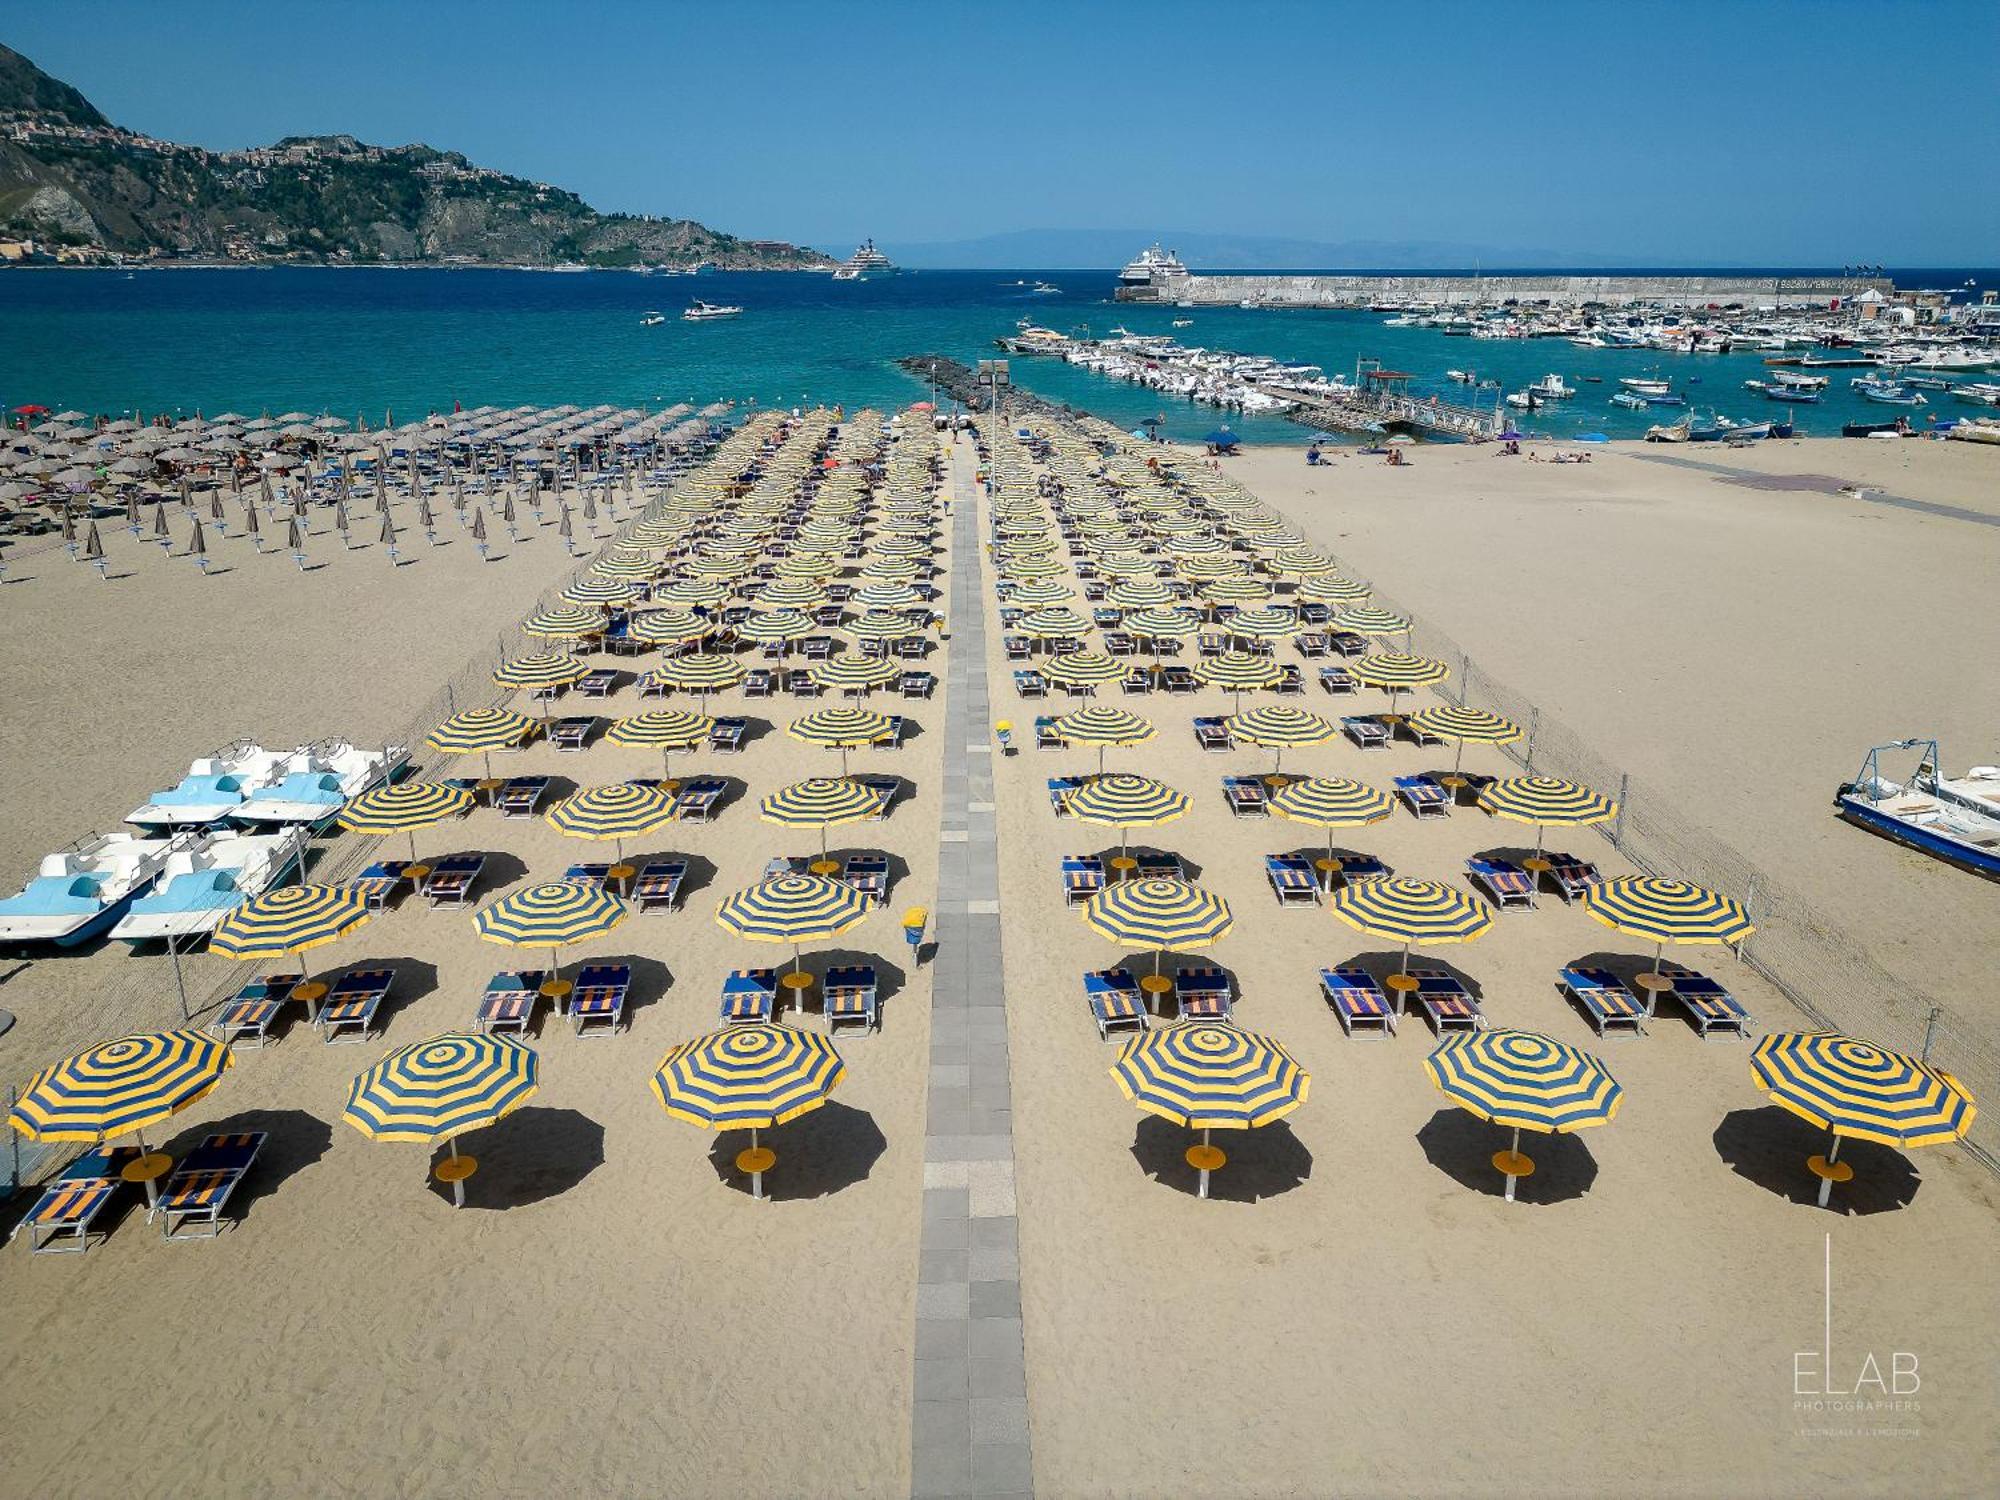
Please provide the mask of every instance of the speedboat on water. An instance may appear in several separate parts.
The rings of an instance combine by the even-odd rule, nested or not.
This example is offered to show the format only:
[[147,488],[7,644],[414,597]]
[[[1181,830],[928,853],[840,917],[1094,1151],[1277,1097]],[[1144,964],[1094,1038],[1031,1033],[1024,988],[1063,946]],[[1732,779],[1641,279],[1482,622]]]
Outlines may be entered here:
[[171,853],[187,845],[190,837],[150,838],[123,829],[115,833],[89,835],[68,849],[45,857],[19,894],[0,901],[0,943],[50,943],[63,948],[75,946],[105,931],[121,917],[135,898],[154,884]]
[[1762,392],[1766,399],[1792,404],[1818,404],[1822,399],[1819,392],[1802,388],[1794,388],[1771,384],[1763,387]]
[[269,888],[298,858],[309,834],[304,827],[288,827],[274,834],[222,833],[168,855],[153,891],[138,898],[110,931],[112,938],[135,942],[211,932],[232,909]]
[[741,315],[744,310],[741,306],[729,305],[714,305],[698,299],[680,315],[687,321],[702,321],[732,318]]
[[1850,383],[1852,388],[1865,399],[1875,403],[1902,406],[1915,406],[1925,404],[1925,398],[1909,390],[1898,381],[1856,377]]
[[[1978,766],[1964,778],[1943,781],[1939,775],[1940,755],[1936,739],[1915,738],[1870,748],[1857,779],[1838,787],[1835,804],[1839,815],[1855,824],[1946,861],[1993,878],[2000,878],[2000,768]],[[1906,783],[1885,777],[1879,761],[1885,752],[1918,751],[1917,769]]]
[[253,790],[229,816],[239,821],[254,824],[316,823],[336,813],[348,800],[384,780],[409,757],[407,747],[392,746],[379,750],[363,750],[343,741],[326,741],[307,746],[289,756],[280,779]]
[[640,321],[641,326],[647,327],[663,325],[666,321],[665,315],[657,311],[646,311]]
[[236,811],[252,791],[268,784],[283,774],[288,756],[245,741],[238,741],[191,763],[188,772],[175,787],[155,793],[149,802],[127,815],[124,821],[148,828],[176,828],[199,827],[214,823]]
[[1667,380],[1650,377],[1624,377],[1619,380],[1619,385],[1625,389],[1644,396],[1664,396],[1670,394],[1671,386]]
[[1631,410],[1645,410],[1650,404],[1646,398],[1635,393],[1627,391],[1622,391],[1609,397],[1609,404]]

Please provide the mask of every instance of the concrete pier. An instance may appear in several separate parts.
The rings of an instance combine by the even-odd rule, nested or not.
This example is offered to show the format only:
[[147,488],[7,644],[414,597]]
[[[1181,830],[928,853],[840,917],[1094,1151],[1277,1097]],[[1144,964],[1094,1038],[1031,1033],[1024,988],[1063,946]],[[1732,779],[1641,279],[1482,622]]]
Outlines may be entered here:
[[1215,306],[1249,303],[1276,308],[1361,308],[1383,303],[1473,307],[1518,303],[1697,306],[1728,305],[1787,307],[1825,306],[1830,300],[1856,297],[1872,288],[1886,295],[1895,289],[1888,278],[1826,277],[1631,276],[1614,274],[1503,276],[1449,275],[1214,274],[1157,279],[1149,285],[1118,288],[1117,300]]

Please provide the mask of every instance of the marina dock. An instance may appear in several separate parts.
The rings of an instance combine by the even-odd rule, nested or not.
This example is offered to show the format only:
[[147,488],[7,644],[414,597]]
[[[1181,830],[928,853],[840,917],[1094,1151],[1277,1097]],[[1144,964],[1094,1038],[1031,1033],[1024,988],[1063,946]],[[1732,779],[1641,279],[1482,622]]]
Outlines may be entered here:
[[1770,277],[1581,275],[1484,276],[1472,275],[1225,274],[1156,276],[1149,283],[1120,285],[1115,296],[1120,301],[1166,303],[1187,307],[1216,306],[1340,309],[1419,305],[1476,307],[1520,303],[1693,306],[1721,305],[1824,306],[1830,299],[1858,297],[1871,290],[1884,295],[1894,291],[1893,281],[1880,277]]

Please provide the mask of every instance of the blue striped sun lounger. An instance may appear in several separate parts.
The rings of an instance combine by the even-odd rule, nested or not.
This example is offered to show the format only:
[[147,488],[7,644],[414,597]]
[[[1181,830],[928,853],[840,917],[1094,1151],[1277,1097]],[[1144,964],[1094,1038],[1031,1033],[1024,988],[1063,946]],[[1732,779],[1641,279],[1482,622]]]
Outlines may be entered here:
[[1147,1012],[1136,981],[1129,971],[1121,967],[1097,972],[1086,972],[1083,977],[1084,992],[1101,1040],[1108,1041],[1112,1029],[1120,1027],[1141,1031],[1148,1029]]
[[864,1031],[879,1029],[879,1018],[877,1009],[878,977],[873,965],[833,966],[827,971],[823,987],[824,1010],[829,1033],[843,1025],[860,1025]]
[[392,986],[395,969],[391,967],[349,969],[334,982],[317,1017],[325,1042],[364,1042],[369,1038],[377,1011]]
[[178,1167],[169,1179],[154,1210],[162,1218],[164,1236],[169,1239],[214,1238],[222,1232],[224,1211],[229,1199],[253,1165],[269,1136],[264,1131],[209,1135]]
[[1612,1027],[1626,1028],[1634,1035],[1642,1035],[1646,1008],[1611,971],[1598,967],[1575,965],[1560,970],[1558,987],[1580,1007],[1599,1035],[1604,1037]]
[[1213,966],[1181,967],[1175,978],[1175,997],[1180,1016],[1184,1020],[1232,1020],[1231,984],[1226,970]]
[[1072,906],[1084,904],[1105,886],[1105,870],[1102,860],[1096,856],[1064,856],[1062,863],[1062,875],[1066,904]]
[[1316,873],[1310,861],[1296,856],[1266,855],[1265,862],[1267,878],[1280,904],[1318,904],[1322,894]]
[[476,1028],[485,1031],[509,1030],[524,1034],[531,1028],[540,998],[540,987],[548,976],[544,970],[504,972],[493,976],[486,987],[475,1017]]
[[1440,970],[1412,968],[1408,972],[1419,981],[1415,997],[1427,1014],[1436,1033],[1441,1035],[1445,1029],[1481,1030],[1486,1023],[1477,1002],[1457,978]]
[[1751,1017],[1747,1011],[1723,985],[1704,974],[1675,965],[1661,965],[1660,972],[1673,982],[1672,997],[1684,1007],[1704,1039],[1713,1031],[1727,1031],[1746,1038]]
[[228,1042],[240,1045],[245,1038],[254,1038],[258,1047],[269,1043],[269,1028],[299,982],[299,976],[275,975],[251,981],[243,986],[232,1000],[226,1003],[212,1024]]
[[569,1012],[577,1037],[616,1035],[623,1025],[632,972],[628,964],[587,965],[578,975],[575,988],[570,997]]
[[119,1174],[126,1164],[142,1155],[136,1146],[98,1147],[74,1162],[47,1187],[22,1221],[28,1231],[31,1253],[85,1253],[91,1245],[91,1225],[125,1186]]
[[1378,981],[1364,969],[1350,966],[1319,971],[1322,993],[1349,1036],[1354,1036],[1358,1027],[1374,1027],[1377,1034],[1385,1038],[1394,1034],[1396,1027],[1395,1011]]
[[776,994],[776,970],[769,968],[733,970],[724,982],[721,993],[721,1020],[731,1024],[767,1023],[773,1019]]

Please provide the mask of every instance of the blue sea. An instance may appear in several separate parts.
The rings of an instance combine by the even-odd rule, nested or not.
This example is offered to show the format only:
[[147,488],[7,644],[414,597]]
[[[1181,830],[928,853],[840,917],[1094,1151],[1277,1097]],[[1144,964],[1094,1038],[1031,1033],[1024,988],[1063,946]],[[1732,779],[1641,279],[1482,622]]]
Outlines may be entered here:
[[[1478,341],[1391,327],[1375,313],[1167,308],[1114,304],[1111,271],[924,271],[844,284],[819,275],[712,273],[685,279],[612,272],[275,268],[0,272],[0,402],[113,413],[321,410],[378,421],[488,403],[659,405],[729,399],[787,406],[814,401],[885,405],[922,398],[924,386],[893,363],[914,352],[981,358],[1024,317],[1062,331],[1170,333],[1187,343],[1308,361],[1349,375],[1363,356],[1415,374],[1418,393],[1466,394],[1442,379],[1446,368],[1468,368],[1510,390],[1555,371],[1578,389],[1575,399],[1520,420],[1536,431],[1634,436],[1678,411],[1629,412],[1606,404],[1622,375],[1657,374],[1686,389],[1693,409],[1749,420],[1773,419],[1785,410],[1742,385],[1763,373],[1762,354],[1685,356],[1576,348],[1561,340]],[[1234,418],[1045,359],[1013,359],[1016,385],[1130,425],[1158,415],[1168,436],[1195,439],[1226,423],[1247,441],[1301,442],[1303,429],[1281,418]],[[1824,404],[1796,409],[1801,430],[1832,435],[1846,421],[1891,419],[1899,409],[1868,404],[1847,391],[1847,371],[1835,371]],[[1899,273],[1902,285],[1996,285],[1993,271],[1936,270]],[[746,308],[736,320],[686,324],[677,315],[693,297]],[[1933,392],[1935,412],[1970,411]],[[640,326],[648,310],[668,315],[663,326]],[[1057,295],[1033,293],[1036,280],[1060,286]]]

